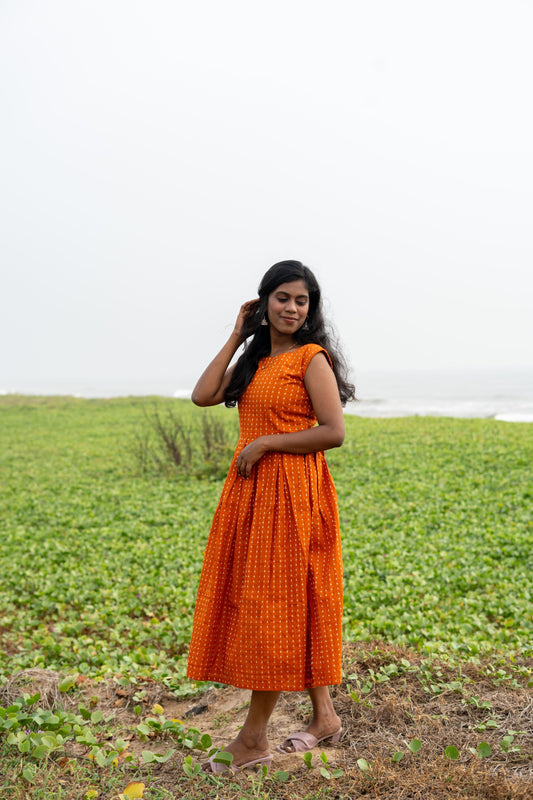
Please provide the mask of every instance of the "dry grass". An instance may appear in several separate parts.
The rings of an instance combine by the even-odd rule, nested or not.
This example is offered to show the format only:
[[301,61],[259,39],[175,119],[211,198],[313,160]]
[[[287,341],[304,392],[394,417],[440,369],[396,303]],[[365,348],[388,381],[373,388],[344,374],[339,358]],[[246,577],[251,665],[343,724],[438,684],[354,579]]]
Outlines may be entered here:
[[37,668],[30,668],[17,673],[8,680],[0,689],[0,705],[6,707],[26,693],[32,694],[37,692],[41,694],[39,702],[40,707],[51,710],[60,706],[64,707],[69,704],[69,698],[58,690],[58,685],[61,680],[61,675],[52,670]]

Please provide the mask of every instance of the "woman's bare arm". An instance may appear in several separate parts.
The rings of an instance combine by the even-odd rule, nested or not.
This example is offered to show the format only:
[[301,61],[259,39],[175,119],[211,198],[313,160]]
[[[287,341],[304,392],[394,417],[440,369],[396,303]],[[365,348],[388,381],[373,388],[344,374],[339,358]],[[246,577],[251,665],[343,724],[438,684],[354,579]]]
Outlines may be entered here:
[[300,454],[310,453],[342,446],[345,432],[344,418],[335,376],[324,354],[317,353],[311,360],[306,372],[304,381],[319,425],[302,431],[264,436],[259,437],[242,450],[236,462],[237,471],[244,477],[250,477],[252,466],[266,453],[272,451]]
[[230,362],[243,341],[242,334],[242,326],[247,317],[254,313],[258,300],[245,302],[241,307],[234,330],[225,344],[201,375],[192,392],[191,399],[197,406],[212,406],[221,403],[224,398],[224,392],[230,381],[234,367],[229,367]]

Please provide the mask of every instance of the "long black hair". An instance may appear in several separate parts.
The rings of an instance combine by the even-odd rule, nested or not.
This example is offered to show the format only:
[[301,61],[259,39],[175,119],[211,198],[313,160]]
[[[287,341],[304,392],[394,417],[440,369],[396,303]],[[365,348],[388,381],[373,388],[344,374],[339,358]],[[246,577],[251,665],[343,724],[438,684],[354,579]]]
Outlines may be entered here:
[[261,325],[261,321],[266,318],[268,298],[281,284],[301,280],[305,283],[309,296],[309,307],[306,323],[295,332],[294,337],[297,344],[301,345],[312,343],[320,345],[328,352],[337,383],[342,405],[355,397],[355,387],[349,382],[347,365],[332,333],[328,331],[323,317],[320,287],[312,271],[300,262],[292,259],[275,263],[263,276],[258,290],[259,302],[256,312],[246,320],[243,326],[242,334],[246,342],[244,351],[236,363],[230,382],[224,393],[224,402],[227,407],[235,406],[254,376],[261,358],[269,355],[271,346],[269,326]]

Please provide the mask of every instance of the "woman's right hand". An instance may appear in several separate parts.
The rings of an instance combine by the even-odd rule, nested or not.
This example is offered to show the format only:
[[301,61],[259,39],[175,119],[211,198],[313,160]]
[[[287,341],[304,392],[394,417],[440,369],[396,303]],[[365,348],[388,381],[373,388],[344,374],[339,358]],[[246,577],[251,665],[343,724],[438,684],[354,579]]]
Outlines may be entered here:
[[259,298],[245,302],[241,307],[233,331],[222,348],[201,375],[192,393],[191,398],[196,405],[203,406],[212,406],[223,402],[225,389],[229,384],[234,368],[230,364],[233,357],[238,349],[244,341],[243,330],[246,321],[257,311],[259,304]]
[[235,324],[234,333],[240,338],[242,338],[242,332],[245,321],[255,313],[261,300],[257,299],[245,302],[241,307]]

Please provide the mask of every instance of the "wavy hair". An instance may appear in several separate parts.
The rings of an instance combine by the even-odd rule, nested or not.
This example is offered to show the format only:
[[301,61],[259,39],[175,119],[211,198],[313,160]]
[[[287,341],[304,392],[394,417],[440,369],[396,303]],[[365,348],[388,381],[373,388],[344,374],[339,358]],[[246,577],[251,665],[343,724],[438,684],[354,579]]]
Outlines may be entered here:
[[342,405],[355,397],[355,387],[348,381],[348,367],[332,332],[328,330],[323,316],[320,287],[312,271],[300,262],[292,259],[275,263],[263,276],[258,290],[259,303],[255,313],[248,318],[243,325],[242,334],[245,340],[245,349],[236,363],[230,382],[224,393],[224,402],[227,407],[235,406],[254,376],[261,358],[269,355],[271,346],[269,327],[261,325],[261,321],[266,317],[268,298],[281,284],[299,280],[304,282],[309,293],[309,308],[305,327],[301,327],[293,336],[300,346],[311,343],[319,344],[328,352],[337,383]]

